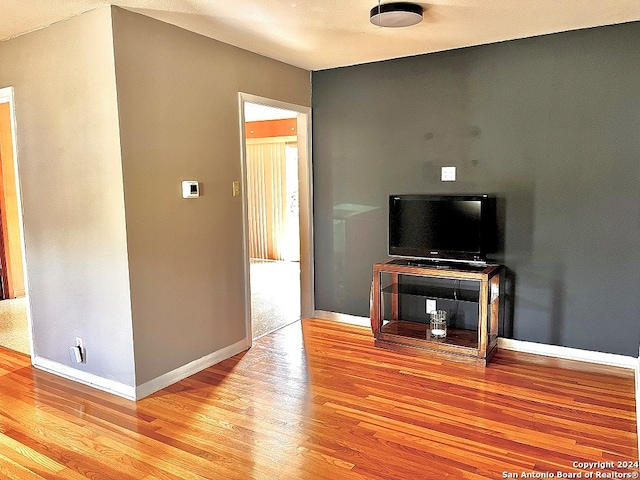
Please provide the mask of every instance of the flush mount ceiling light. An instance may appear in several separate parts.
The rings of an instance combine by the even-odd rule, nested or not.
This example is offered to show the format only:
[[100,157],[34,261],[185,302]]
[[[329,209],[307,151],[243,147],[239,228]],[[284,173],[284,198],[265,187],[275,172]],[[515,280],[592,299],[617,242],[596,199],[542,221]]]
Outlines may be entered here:
[[414,25],[421,22],[423,17],[423,8],[419,5],[406,2],[392,2],[394,3],[379,4],[370,10],[370,22],[376,26],[385,27],[404,27]]

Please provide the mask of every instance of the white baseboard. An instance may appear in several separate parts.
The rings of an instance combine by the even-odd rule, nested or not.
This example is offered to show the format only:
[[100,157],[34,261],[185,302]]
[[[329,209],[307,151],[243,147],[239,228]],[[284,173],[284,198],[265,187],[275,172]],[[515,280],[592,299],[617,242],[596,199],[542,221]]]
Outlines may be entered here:
[[346,323],[361,326],[365,326],[370,327],[371,325],[370,319],[368,317],[364,317],[332,312],[320,310],[315,310],[314,314],[314,318],[337,321],[342,323]]
[[33,360],[34,367],[85,385],[131,400],[138,400],[211,366],[246,350],[251,346],[246,338],[241,341],[198,359],[136,387],[127,385],[89,373],[37,356]]
[[[498,347],[506,350],[510,350],[547,356],[582,361],[599,364],[634,369],[640,368],[638,364],[639,360],[634,357],[600,352],[591,351],[559,346],[524,341],[502,338],[498,338]],[[370,319],[367,317],[363,317],[327,311],[316,310],[314,314],[315,318],[331,320],[362,326],[370,326]]]
[[498,348],[509,350],[546,356],[587,362],[592,363],[633,369],[637,369],[638,359],[629,356],[592,351],[559,346],[517,340],[504,338],[498,338]]
[[34,367],[39,369],[97,389],[123,397],[130,400],[135,400],[136,390],[134,386],[130,386],[113,380],[106,379],[102,377],[76,369],[42,357],[35,356],[33,362]]
[[136,387],[135,392],[135,399],[139,400],[181,380],[201,371],[211,366],[246,350],[252,345],[248,339],[243,340],[198,359]]
[[637,425],[638,445],[639,461],[640,459],[640,350],[639,352],[639,356],[636,362],[635,369],[635,384],[636,392],[635,390],[636,406],[636,421]]

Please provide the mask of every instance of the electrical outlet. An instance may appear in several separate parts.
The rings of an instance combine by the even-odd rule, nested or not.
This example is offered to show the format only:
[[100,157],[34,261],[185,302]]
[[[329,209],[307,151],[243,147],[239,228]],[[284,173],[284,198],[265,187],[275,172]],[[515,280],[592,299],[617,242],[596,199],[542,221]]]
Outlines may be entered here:
[[69,352],[70,358],[73,363],[83,363],[83,357],[79,346],[74,346],[76,347],[69,347]]
[[436,300],[428,299],[426,301],[426,313],[429,314],[437,310]]
[[443,166],[441,170],[441,181],[456,181],[456,167],[445,167]]
[[86,363],[86,352],[84,346],[82,337],[76,337],[76,347],[70,347],[70,355],[71,353],[71,349],[75,350],[71,359],[76,363]]

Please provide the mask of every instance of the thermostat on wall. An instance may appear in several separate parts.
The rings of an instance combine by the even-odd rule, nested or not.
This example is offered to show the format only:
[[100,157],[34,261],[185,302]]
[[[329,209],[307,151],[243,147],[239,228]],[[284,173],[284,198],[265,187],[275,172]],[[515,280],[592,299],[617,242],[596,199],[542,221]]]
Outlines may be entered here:
[[182,181],[182,192],[183,198],[199,198],[199,185],[197,181]]

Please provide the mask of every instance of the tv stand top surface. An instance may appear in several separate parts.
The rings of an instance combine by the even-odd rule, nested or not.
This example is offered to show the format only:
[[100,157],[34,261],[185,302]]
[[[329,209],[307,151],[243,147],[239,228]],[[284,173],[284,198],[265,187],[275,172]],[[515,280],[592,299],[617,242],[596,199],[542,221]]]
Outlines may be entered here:
[[499,265],[485,262],[463,262],[432,259],[392,259],[386,262],[386,264],[404,266],[435,269],[440,270],[454,270],[474,272],[481,272],[490,267],[496,267]]

